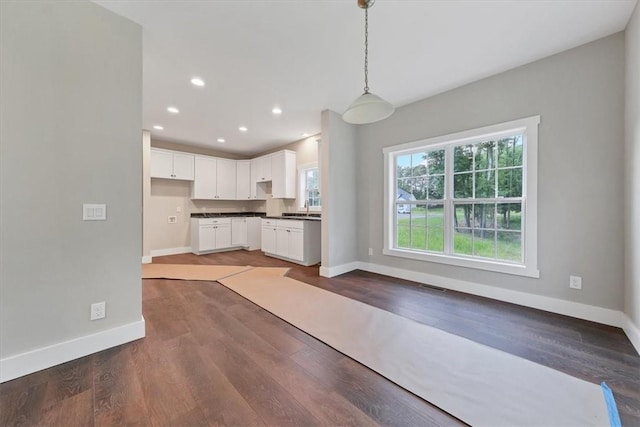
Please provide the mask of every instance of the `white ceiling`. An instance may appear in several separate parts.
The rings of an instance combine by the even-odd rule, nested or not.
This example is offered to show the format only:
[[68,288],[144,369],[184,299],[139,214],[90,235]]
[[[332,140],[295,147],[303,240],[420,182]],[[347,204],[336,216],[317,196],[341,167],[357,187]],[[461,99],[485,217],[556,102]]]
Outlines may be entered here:
[[[154,137],[249,155],[300,139],[302,133],[314,134],[320,132],[320,112],[326,108],[342,113],[363,90],[363,48],[364,12],[356,6],[356,0],[235,0],[183,1],[139,0],[133,1],[93,0],[105,7],[140,24],[143,29],[143,125]],[[369,13],[369,85],[372,91],[398,107],[623,30],[631,16],[636,0],[432,0],[378,0]],[[203,77],[207,85],[198,89],[189,82],[193,76]],[[181,113],[173,116],[165,110],[170,104],[178,107]],[[284,112],[280,117],[274,117],[270,110],[277,104]],[[241,124],[250,130],[244,134],[237,130]],[[163,132],[151,128],[156,124],[164,126]],[[220,137],[225,138],[224,144],[215,141]]]

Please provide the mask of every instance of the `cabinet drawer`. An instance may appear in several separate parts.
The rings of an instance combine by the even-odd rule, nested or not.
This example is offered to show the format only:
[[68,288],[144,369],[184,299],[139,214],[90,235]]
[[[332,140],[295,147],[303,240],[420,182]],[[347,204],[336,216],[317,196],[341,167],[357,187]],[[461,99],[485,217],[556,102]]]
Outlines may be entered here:
[[273,227],[277,226],[278,221],[274,219],[262,219],[262,226],[269,226]]
[[230,224],[232,219],[228,218],[201,218],[196,221],[198,221],[198,225],[202,226],[205,225],[217,225]]
[[278,220],[276,225],[280,228],[299,229],[303,229],[304,227],[304,221],[296,220]]

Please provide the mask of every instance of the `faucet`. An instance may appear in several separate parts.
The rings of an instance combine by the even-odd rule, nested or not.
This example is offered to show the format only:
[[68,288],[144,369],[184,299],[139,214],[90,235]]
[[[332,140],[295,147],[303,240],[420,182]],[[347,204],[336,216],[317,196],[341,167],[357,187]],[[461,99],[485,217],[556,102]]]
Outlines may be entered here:
[[306,216],[309,216],[309,205],[307,200],[305,200],[304,206],[306,209]]

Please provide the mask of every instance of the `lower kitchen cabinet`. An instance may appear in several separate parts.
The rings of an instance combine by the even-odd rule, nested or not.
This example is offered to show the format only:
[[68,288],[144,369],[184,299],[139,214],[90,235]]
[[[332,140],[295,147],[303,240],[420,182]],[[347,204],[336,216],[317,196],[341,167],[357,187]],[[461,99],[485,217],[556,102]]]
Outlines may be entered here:
[[215,218],[191,218],[191,245],[192,253],[199,255],[213,252],[236,249],[240,249],[255,250],[260,248],[260,217],[242,217],[238,218],[224,217],[219,217]]
[[309,220],[290,220],[262,219],[262,250],[267,255],[304,265],[313,265],[319,263],[321,258],[320,243],[320,222]]

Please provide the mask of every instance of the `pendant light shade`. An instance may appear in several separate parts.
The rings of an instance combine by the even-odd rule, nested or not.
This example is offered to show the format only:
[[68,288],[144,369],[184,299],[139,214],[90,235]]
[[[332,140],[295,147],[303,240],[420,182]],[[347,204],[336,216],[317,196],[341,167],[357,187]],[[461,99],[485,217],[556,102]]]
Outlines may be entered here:
[[376,95],[371,93],[366,92],[356,99],[343,114],[342,117],[344,121],[353,124],[364,124],[376,122],[387,118],[392,115],[395,109],[393,105]]
[[354,101],[344,113],[342,117],[345,122],[353,124],[364,124],[376,122],[388,118],[395,110],[394,106],[380,97],[369,92],[368,81],[368,9],[373,6],[375,0],[357,0],[357,3],[360,8],[365,9],[365,47],[364,70],[364,78],[365,82],[364,93]]

